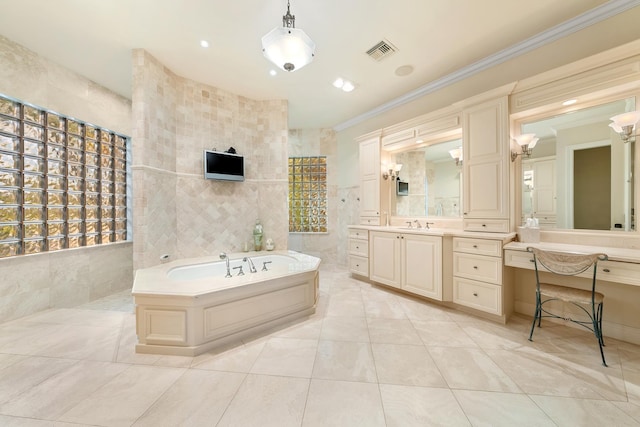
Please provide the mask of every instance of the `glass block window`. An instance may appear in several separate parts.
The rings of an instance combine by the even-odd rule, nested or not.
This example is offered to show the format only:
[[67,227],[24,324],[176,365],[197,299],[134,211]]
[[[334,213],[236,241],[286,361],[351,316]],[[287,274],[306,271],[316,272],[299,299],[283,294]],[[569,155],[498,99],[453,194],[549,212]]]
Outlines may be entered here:
[[127,240],[127,228],[126,187],[128,138],[105,129],[8,98],[0,96],[0,258],[80,247]]
[[289,157],[288,162],[289,192],[289,231],[305,233],[327,233],[327,167],[325,155],[317,157]]

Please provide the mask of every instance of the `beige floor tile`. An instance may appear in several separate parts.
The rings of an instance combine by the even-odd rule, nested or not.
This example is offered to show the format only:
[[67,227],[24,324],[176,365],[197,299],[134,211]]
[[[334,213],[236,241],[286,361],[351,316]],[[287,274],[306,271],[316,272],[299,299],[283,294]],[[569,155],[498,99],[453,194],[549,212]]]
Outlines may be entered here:
[[266,343],[266,339],[244,344],[240,343],[232,344],[211,351],[198,356],[194,358],[191,367],[198,369],[223,371],[244,373],[248,373],[251,369]]
[[459,427],[471,425],[451,391],[446,389],[380,384],[380,389],[387,427],[405,427],[446,426]]
[[472,425],[477,426],[507,427],[518,426],[524,426],[555,427],[554,423],[527,395],[521,394],[460,390],[454,390],[453,393]]
[[[614,396],[620,401],[620,393],[623,393],[624,385],[620,376],[619,369],[602,367],[596,363],[590,369],[596,368],[589,373],[589,369],[585,370],[578,364],[573,364],[552,354],[545,353],[534,349],[529,349],[525,351],[486,350],[487,354],[515,381],[523,392],[530,394],[534,394],[592,399],[605,399],[605,396]],[[603,372],[608,369],[608,374]]]
[[637,421],[640,426],[640,405],[628,402],[612,402],[615,406],[619,408],[628,415]]
[[24,355],[33,355],[53,343],[60,342],[60,336],[65,336],[66,325],[26,322],[15,322],[0,325],[0,353],[6,353]]
[[0,403],[4,403],[21,394],[27,392],[49,378],[71,367],[77,362],[72,360],[64,359],[55,359],[35,357],[27,357],[0,371]]
[[367,318],[370,341],[376,343],[402,344],[423,345],[421,338],[410,320],[404,319],[389,319]]
[[[11,354],[1,354],[0,352],[0,371],[9,367],[16,363],[20,362],[29,357],[30,356]],[[0,375],[2,375],[1,371]]]
[[486,349],[515,349],[531,344],[528,340],[528,331],[520,330],[516,330],[508,328],[503,325],[492,324],[484,322],[457,322],[461,329],[480,347]]
[[365,313],[364,306],[362,300],[352,299],[340,299],[339,296],[332,295],[327,308],[326,316],[341,316],[358,317],[365,318]]
[[309,387],[309,379],[249,374],[244,381],[216,427],[233,427],[246,426],[266,427],[299,426],[302,420]]
[[280,330],[273,332],[272,336],[276,337],[287,338],[310,339],[318,340],[319,339],[322,326],[322,319],[306,319],[308,320],[301,321]]
[[310,386],[302,427],[320,426],[343,427],[363,426],[370,427],[385,426],[384,415],[378,385],[358,382],[331,381],[327,380],[313,379]]
[[100,310],[94,310],[79,308],[62,308],[60,309],[54,309],[39,313],[34,314],[23,319],[22,321],[52,324],[58,324],[84,326],[107,327],[116,327],[120,325],[126,313],[114,311]]
[[434,360],[450,388],[455,389],[498,391],[520,393],[521,391],[514,381],[490,358],[480,349],[448,347],[428,347],[429,352]]
[[447,310],[429,303],[406,298],[404,299],[400,299],[400,303],[404,310],[407,317],[413,320],[430,320],[451,321],[452,319]]
[[134,425],[154,427],[163,425],[170,426],[195,426],[216,425],[245,378],[247,374],[191,370],[184,373],[149,409]]
[[401,319],[406,319],[407,317],[400,303],[394,300],[372,300],[365,300],[364,303],[365,314],[367,318]]
[[59,422],[54,422],[47,420],[40,420],[28,418],[0,415],[0,425],[4,427],[87,427],[80,424]]
[[339,341],[327,341],[321,340],[318,345],[313,371],[312,378],[351,381],[369,382],[376,383],[377,379],[373,356],[371,350],[371,346],[367,343],[363,343]]
[[53,420],[58,418],[67,411],[128,368],[126,365],[105,362],[85,361],[80,361],[50,377],[21,394],[0,405],[0,413],[11,415]]
[[61,421],[78,423],[117,426],[131,425],[184,373],[183,369],[146,366],[134,366],[129,367],[119,375],[68,411],[58,419]]
[[638,422],[624,412],[611,402],[596,400],[532,395],[531,398],[558,426],[574,426],[589,427],[614,426],[618,427],[627,426],[639,426]]
[[250,372],[256,374],[262,374],[288,376],[310,378],[312,373],[315,356],[318,345],[318,340],[311,340],[288,338],[274,338],[268,340],[259,356],[256,360]]
[[321,340],[345,341],[360,342],[370,342],[367,321],[364,317],[326,317],[323,321],[320,337]]
[[429,347],[433,346],[438,347],[465,347],[474,348],[479,346],[471,339],[457,323],[449,321],[434,321],[412,320],[413,325],[420,336],[425,346]]
[[373,343],[372,347],[378,379],[381,384],[413,385],[418,386],[441,387],[447,387],[447,383],[440,373],[439,369],[424,346],[388,344],[377,344]]
[[41,356],[66,358],[82,360],[113,361],[116,355],[120,333],[120,326],[106,327],[72,325],[65,325],[57,334],[46,339],[47,345],[33,352],[32,354]]

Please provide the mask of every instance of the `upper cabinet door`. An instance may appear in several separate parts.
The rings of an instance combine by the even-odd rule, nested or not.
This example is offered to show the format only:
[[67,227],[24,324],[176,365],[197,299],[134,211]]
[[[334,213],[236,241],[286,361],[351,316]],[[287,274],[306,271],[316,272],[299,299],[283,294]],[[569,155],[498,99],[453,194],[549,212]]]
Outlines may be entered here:
[[510,160],[509,153],[508,100],[506,96],[478,104],[463,110],[464,189],[464,218],[477,219],[509,219],[509,166]]

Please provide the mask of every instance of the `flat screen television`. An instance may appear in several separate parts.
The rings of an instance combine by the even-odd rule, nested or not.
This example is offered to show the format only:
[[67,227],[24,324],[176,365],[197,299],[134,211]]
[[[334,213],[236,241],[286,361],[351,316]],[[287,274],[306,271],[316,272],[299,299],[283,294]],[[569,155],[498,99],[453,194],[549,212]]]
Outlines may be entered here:
[[230,181],[244,181],[244,157],[240,155],[236,154],[206,150],[204,150],[204,178],[206,179]]

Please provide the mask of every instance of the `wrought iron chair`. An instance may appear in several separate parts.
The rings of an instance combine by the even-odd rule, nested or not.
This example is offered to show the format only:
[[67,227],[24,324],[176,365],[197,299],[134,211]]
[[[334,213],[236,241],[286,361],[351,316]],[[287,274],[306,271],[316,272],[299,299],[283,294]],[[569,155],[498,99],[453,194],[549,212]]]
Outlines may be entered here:
[[[536,308],[529,338],[531,342],[536,322],[540,328],[542,317],[558,318],[576,323],[592,331],[598,340],[603,365],[607,366],[603,350],[604,343],[602,332],[602,316],[604,295],[596,290],[597,261],[608,260],[607,255],[602,253],[590,254],[581,254],[547,251],[532,247],[528,247],[526,251],[533,252],[536,278]],[[545,271],[564,276],[575,276],[593,269],[591,289],[585,290],[541,282],[540,272]],[[545,303],[556,300],[560,300],[578,307],[588,316],[589,320],[578,320],[552,313],[544,307]]]

